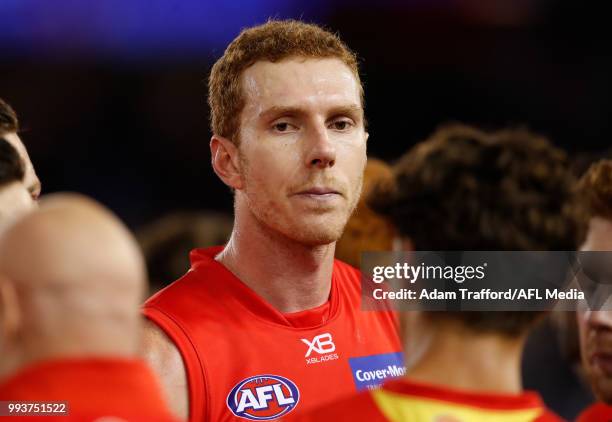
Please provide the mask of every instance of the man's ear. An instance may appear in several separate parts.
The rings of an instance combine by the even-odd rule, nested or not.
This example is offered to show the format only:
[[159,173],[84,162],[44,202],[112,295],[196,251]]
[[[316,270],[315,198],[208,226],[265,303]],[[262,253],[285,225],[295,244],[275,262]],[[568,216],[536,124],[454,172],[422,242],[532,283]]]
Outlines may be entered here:
[[21,324],[21,313],[17,293],[14,284],[8,279],[1,275],[0,276],[0,337],[2,337],[2,343],[10,343],[12,338],[14,338],[18,332]]
[[212,166],[216,174],[225,184],[234,189],[239,190],[243,188],[243,181],[241,173],[240,163],[238,151],[238,147],[233,142],[226,138],[215,135],[213,135],[210,142],[211,158]]

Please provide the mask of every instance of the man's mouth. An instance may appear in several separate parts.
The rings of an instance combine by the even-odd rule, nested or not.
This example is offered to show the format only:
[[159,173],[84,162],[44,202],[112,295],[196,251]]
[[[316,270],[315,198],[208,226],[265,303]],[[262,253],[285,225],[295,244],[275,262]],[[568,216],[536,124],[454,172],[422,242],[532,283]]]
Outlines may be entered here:
[[297,193],[300,195],[325,196],[332,195],[340,195],[340,193],[336,190],[332,188],[324,187],[314,187],[312,188],[308,188]]
[[314,205],[316,204],[318,209],[321,205],[326,208],[339,205],[338,201],[344,197],[339,190],[325,186],[319,186],[317,187],[311,187],[297,191],[293,196],[299,200],[304,201],[309,204]]

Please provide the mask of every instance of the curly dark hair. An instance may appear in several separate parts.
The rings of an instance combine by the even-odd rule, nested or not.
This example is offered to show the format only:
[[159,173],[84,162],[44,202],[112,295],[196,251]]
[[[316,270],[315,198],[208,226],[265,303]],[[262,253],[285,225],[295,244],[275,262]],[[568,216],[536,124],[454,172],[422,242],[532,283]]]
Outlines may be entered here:
[[584,235],[584,227],[580,220],[581,213],[574,193],[576,180],[568,170],[567,154],[553,146],[547,140],[524,129],[512,129],[489,133],[467,126],[454,124],[440,128],[427,140],[417,145],[404,155],[394,167],[395,185],[383,192],[379,189],[368,198],[372,207],[393,220],[402,236],[409,237],[419,250],[574,250]]
[[[404,155],[394,167],[394,185],[375,190],[368,199],[373,208],[391,219],[401,236],[411,240],[416,250],[428,251],[465,250],[575,250],[585,235],[584,217],[575,194],[576,180],[569,170],[566,154],[543,137],[524,129],[509,129],[488,133],[459,123],[440,128],[430,138],[414,147]],[[471,328],[483,331],[494,331],[512,335],[521,334],[538,317],[539,313],[523,312],[450,312],[446,313],[432,313],[458,318]]]

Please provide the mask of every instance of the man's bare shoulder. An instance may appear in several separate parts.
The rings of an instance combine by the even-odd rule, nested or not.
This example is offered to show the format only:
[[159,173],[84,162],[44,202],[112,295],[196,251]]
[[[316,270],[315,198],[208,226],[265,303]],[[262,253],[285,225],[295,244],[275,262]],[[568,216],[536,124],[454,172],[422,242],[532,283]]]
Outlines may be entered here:
[[142,347],[142,354],[145,359],[150,362],[155,362],[162,361],[166,364],[174,365],[178,364],[183,365],[182,357],[177,347],[165,332],[156,324],[148,319],[145,319],[143,328]]
[[187,419],[188,415],[188,389],[186,372],[183,359],[177,347],[174,343],[162,329],[154,323],[146,319],[144,325],[141,347],[141,355],[153,370],[160,380],[161,384],[170,408],[174,414],[182,419]]

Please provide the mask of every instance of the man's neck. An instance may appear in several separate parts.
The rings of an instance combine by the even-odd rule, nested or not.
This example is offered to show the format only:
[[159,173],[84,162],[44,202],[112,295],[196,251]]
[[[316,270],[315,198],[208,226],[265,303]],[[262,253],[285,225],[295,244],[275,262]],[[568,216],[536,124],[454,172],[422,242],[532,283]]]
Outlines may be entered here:
[[520,365],[524,338],[510,338],[497,335],[479,335],[463,331],[446,331],[434,333],[428,340],[425,346],[420,349],[418,355],[412,363],[408,363],[407,379],[409,380],[467,391],[503,394],[517,394],[522,392],[522,385],[520,373]]
[[317,246],[305,246],[264,226],[259,221],[241,222],[237,218],[231,238],[225,248],[216,259],[232,272],[243,282],[281,313],[297,312],[314,308],[323,304],[328,300],[330,292],[335,248],[335,243]]

